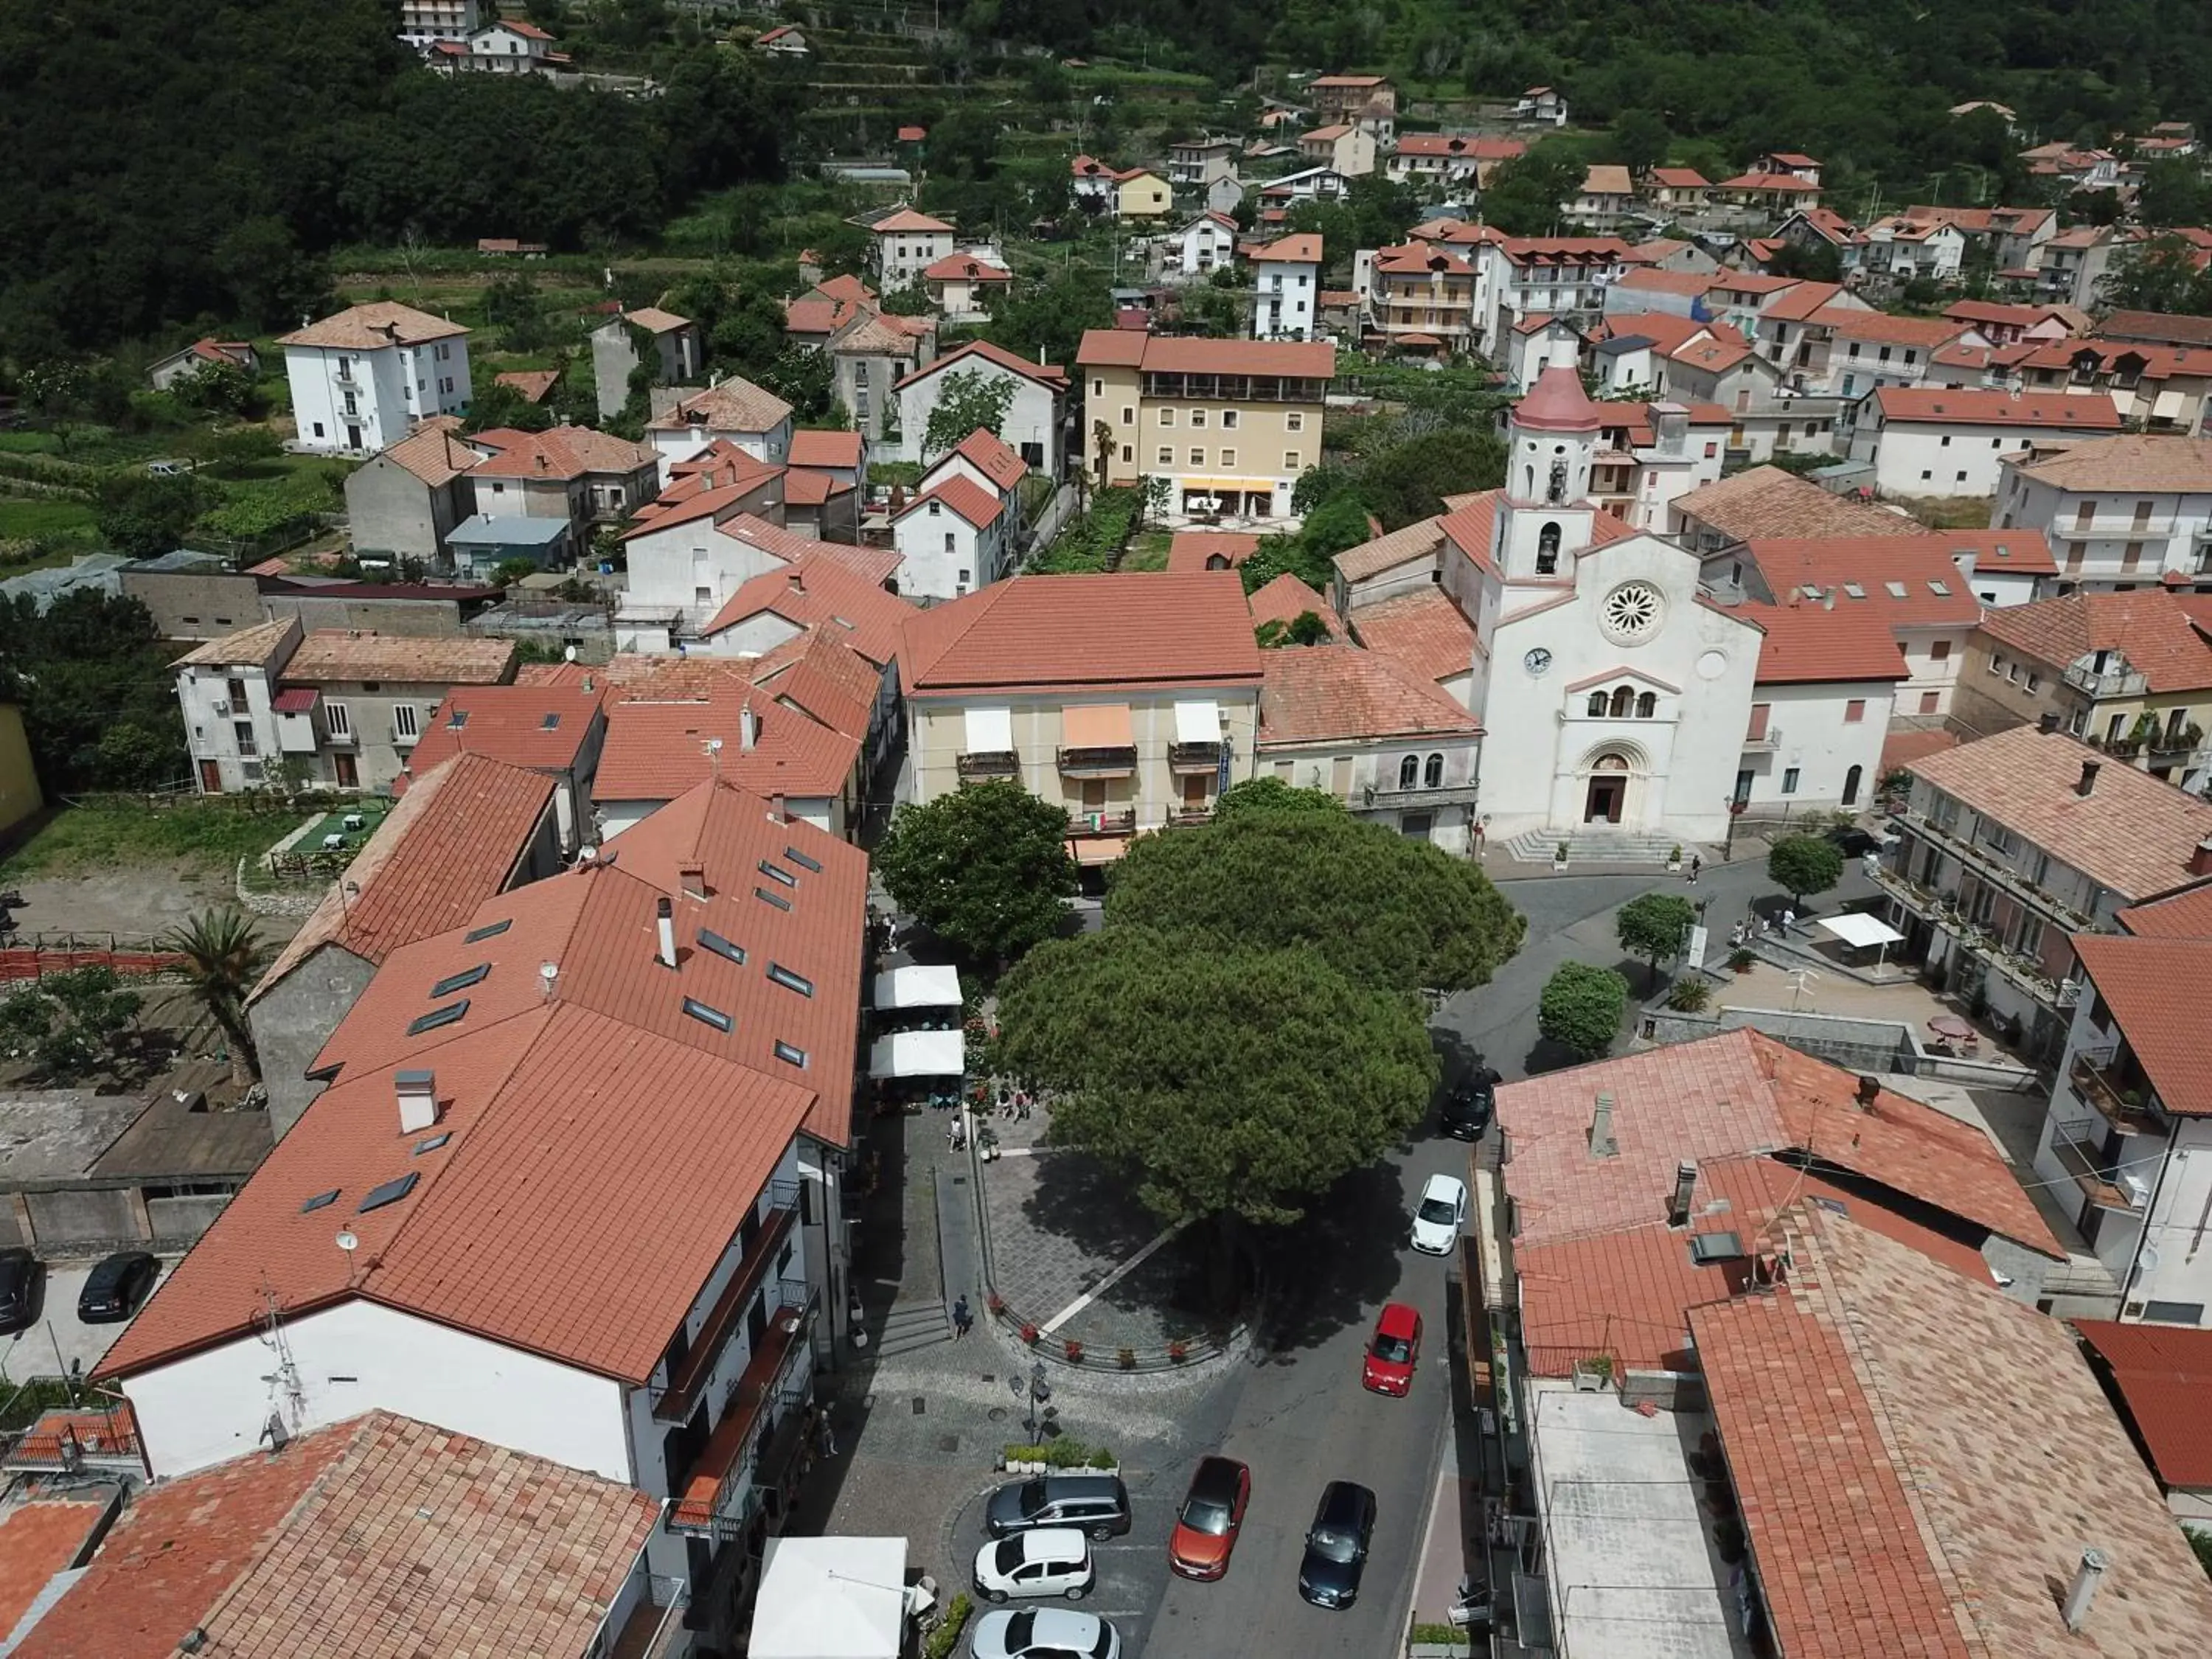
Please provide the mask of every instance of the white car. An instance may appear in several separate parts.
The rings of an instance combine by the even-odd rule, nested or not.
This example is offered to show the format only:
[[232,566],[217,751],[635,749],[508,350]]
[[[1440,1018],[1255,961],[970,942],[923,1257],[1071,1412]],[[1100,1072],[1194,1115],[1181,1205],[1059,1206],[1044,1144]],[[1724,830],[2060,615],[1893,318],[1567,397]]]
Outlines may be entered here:
[[1462,1231],[1467,1212],[1467,1189],[1464,1182],[1449,1176],[1439,1174],[1429,1176],[1417,1205],[1411,1240],[1413,1249],[1431,1255],[1447,1255],[1455,1248]]
[[1044,1528],[1017,1534],[984,1546],[975,1559],[974,1582],[978,1595],[992,1602],[1055,1596],[1079,1599],[1091,1589],[1095,1576],[1088,1542],[1082,1532],[1071,1528]]
[[975,1626],[970,1644],[974,1659],[1118,1659],[1121,1646],[1113,1626],[1093,1615],[1076,1611],[1046,1607],[1016,1611],[995,1611],[984,1614]]

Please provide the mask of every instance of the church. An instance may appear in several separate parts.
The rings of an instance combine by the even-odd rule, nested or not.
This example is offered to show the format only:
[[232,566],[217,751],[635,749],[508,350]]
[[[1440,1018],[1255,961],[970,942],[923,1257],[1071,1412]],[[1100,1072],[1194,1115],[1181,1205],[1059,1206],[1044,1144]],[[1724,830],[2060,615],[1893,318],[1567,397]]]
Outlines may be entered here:
[[1725,608],[1701,590],[1699,557],[1659,534],[1634,530],[1594,502],[1593,477],[1625,459],[1617,428],[1632,414],[1650,441],[1634,453],[1659,502],[1706,480],[1689,440],[1690,411],[1674,405],[1599,405],[1588,398],[1573,368],[1547,368],[1510,417],[1508,477],[1503,489],[1448,499],[1447,512],[1338,556],[1334,600],[1362,644],[1419,666],[1483,724],[1478,805],[1491,842],[1540,832],[1596,856],[1721,840],[1743,781],[1764,631],[1747,611]]

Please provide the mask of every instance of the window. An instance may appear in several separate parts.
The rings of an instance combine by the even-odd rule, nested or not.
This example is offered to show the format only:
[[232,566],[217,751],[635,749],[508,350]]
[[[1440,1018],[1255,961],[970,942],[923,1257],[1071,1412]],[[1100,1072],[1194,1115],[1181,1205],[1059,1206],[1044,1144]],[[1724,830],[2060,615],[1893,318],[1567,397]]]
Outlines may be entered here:
[[1401,759],[1398,777],[1398,787],[1402,790],[1408,790],[1416,787],[1419,775],[1419,757],[1408,755]]
[[1441,787],[1443,782],[1443,758],[1442,753],[1432,753],[1427,757],[1423,768],[1423,781],[1425,787],[1434,788]]
[[323,704],[326,728],[330,736],[335,738],[349,738],[351,734],[349,706],[343,702],[326,702]]
[[787,846],[784,855],[789,861],[811,872],[820,873],[823,867],[818,860],[794,847]]
[[1121,416],[1121,423],[1126,424],[1133,423],[1135,410],[1131,406],[1123,406]]
[[357,1208],[357,1213],[367,1213],[398,1201],[409,1194],[419,1181],[419,1171],[411,1170],[404,1175],[375,1187],[364,1195]]
[[1299,433],[1303,431],[1303,413],[1296,411],[1291,411],[1285,414],[1285,430],[1291,433]]
[[480,982],[487,977],[491,970],[491,963],[483,963],[440,980],[430,989],[429,995],[434,1000],[444,999],[456,992]]
[[1172,465],[1174,452],[1170,447],[1162,446],[1158,452],[1158,463],[1164,466]]
[[1851,699],[1847,702],[1844,717],[1844,722],[1854,724],[1863,722],[1866,707],[1865,699]]
[[1601,690],[1591,693],[1588,700],[1586,713],[1590,718],[1605,718],[1607,713],[1608,701],[1606,692]]
[[1919,476],[1921,480],[1924,482],[1932,480],[1932,471],[1929,470],[1923,470]]
[[1132,463],[1133,457],[1133,447],[1124,443],[1121,450],[1121,459],[1124,464]]
[[763,874],[784,886],[795,889],[798,884],[796,877],[765,859],[758,861],[757,869]]
[[1939,447],[1949,447],[1952,441],[1951,434],[1944,434],[1941,439]]
[[792,908],[790,902],[781,895],[761,887],[757,886],[754,890],[754,896],[781,910],[790,911]]
[[1301,469],[1302,465],[1301,453],[1297,450],[1285,451],[1284,465],[1286,471],[1297,471]]
[[696,933],[696,940],[700,947],[740,966],[746,961],[746,953],[743,948],[715,931],[702,927]]
[[1939,693],[1930,691],[1923,693],[1919,699],[1918,713],[1924,714],[1930,714],[1939,713]]
[[806,1052],[787,1042],[777,1040],[773,1043],[773,1051],[775,1058],[796,1067],[804,1068],[809,1064]]
[[1237,451],[1233,448],[1224,448],[1219,452],[1221,465],[1224,467],[1234,467],[1237,463]]
[[407,1028],[407,1036],[419,1035],[457,1022],[464,1018],[470,1006],[468,999],[463,999],[456,1002],[433,1011],[415,1019]]
[[948,554],[956,552],[956,533],[949,531],[944,533],[944,551]]
[[1636,718],[1649,719],[1656,717],[1656,693],[1646,691],[1638,696],[1636,707]]
[[2039,690],[2040,679],[2037,673],[2030,672],[2027,675],[2025,684],[2025,690],[2031,694],[2034,694]]
[[1194,429],[1203,429],[1206,424],[1206,412],[1202,409],[1194,409],[1189,411],[1188,425]]
[[1205,449],[1193,447],[1188,452],[1190,465],[1201,468],[1205,465]]
[[1158,412],[1158,425],[1164,429],[1171,428],[1176,425],[1175,410],[1170,408],[1162,408]]
[[1612,718],[1625,719],[1631,715],[1634,704],[1634,692],[1627,685],[1615,689],[1612,695],[1609,711]]
[[501,920],[471,930],[465,934],[465,942],[478,942],[484,939],[495,936],[507,931],[513,926],[512,918]]
[[416,738],[418,734],[418,711],[413,704],[400,703],[393,705],[392,711],[394,732],[396,737]]
[[686,1015],[726,1034],[732,1030],[734,1023],[732,1015],[686,996],[682,1001],[682,1012]]
[[1800,777],[1800,769],[1793,767],[1784,769],[1780,792],[1784,794],[1793,794],[1797,792]]
[[2143,544],[2138,541],[2130,541],[2124,544],[2121,567],[2124,571],[2132,572],[2139,568]]
[[767,971],[771,981],[810,998],[814,995],[814,988],[811,981],[778,963],[771,963]]
[[1221,412],[1220,424],[1223,430],[1231,430],[1237,429],[1238,425],[1238,411],[1232,410],[1225,410]]

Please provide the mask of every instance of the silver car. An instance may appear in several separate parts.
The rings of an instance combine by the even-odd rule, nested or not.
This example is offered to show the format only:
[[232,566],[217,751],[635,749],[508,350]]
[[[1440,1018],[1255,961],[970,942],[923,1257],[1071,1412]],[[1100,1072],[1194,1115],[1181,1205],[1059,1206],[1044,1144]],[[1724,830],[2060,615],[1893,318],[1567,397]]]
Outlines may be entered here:
[[1015,1611],[995,1611],[984,1614],[974,1627],[970,1645],[974,1659],[1118,1659],[1121,1646],[1113,1626],[1091,1613],[1048,1607]]

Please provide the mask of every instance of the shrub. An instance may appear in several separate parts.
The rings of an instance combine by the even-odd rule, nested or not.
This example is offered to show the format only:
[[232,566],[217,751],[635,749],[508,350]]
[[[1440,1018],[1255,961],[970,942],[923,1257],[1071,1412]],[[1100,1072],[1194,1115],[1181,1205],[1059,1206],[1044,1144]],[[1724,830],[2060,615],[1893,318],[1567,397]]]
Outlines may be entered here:
[[941,1620],[930,1632],[923,1645],[924,1659],[947,1659],[958,1644],[972,1612],[972,1602],[969,1595],[963,1592],[953,1595]]
[[1685,977],[1674,983],[1666,1000],[1669,1008],[1678,1012],[1694,1013],[1705,1011],[1711,1000],[1711,988],[1702,978]]
[[1756,953],[1747,946],[1739,946],[1731,951],[1727,961],[1730,969],[1738,971],[1747,971],[1759,961]]
[[1575,962],[1565,963],[1545,984],[1540,999],[1539,1029],[1544,1037],[1586,1059],[1602,1054],[1617,1036],[1627,1000],[1627,983],[1618,972]]
[[1081,1341],[1070,1340],[1064,1343],[1066,1357],[1070,1363],[1081,1363],[1084,1358],[1085,1347]]

